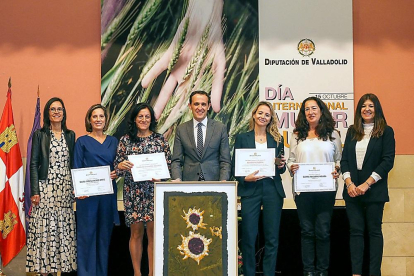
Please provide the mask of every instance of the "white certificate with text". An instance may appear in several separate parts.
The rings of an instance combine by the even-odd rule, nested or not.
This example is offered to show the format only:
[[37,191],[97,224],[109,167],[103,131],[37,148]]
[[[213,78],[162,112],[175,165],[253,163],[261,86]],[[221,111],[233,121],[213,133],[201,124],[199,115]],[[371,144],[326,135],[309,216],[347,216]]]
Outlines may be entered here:
[[131,170],[134,182],[141,181],[146,181],[154,179],[166,179],[170,178],[170,175],[164,152],[159,153],[145,154],[132,155],[128,155],[128,160],[134,164],[133,168]]
[[86,196],[92,196],[108,194],[114,194],[113,188],[112,181],[110,177],[110,166],[100,166],[98,167],[92,167],[76,169],[71,169],[72,178],[74,187],[75,197]]
[[270,148],[268,149],[236,149],[235,154],[235,176],[246,176],[258,170],[257,176],[275,176],[275,148]]
[[332,191],[336,191],[335,179],[333,179],[332,173],[335,169],[335,163],[331,162],[327,163],[299,163],[299,169],[295,172],[294,177],[294,192],[313,192]]

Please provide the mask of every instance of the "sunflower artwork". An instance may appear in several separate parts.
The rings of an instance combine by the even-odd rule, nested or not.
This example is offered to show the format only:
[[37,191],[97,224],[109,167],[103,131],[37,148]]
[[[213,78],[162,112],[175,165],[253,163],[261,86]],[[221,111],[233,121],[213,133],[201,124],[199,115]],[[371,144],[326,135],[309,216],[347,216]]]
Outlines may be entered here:
[[226,193],[216,192],[196,192],[192,193],[176,192],[164,193],[164,204],[166,205],[164,209],[164,260],[168,260],[164,263],[164,275],[228,275],[227,262],[228,253],[227,250],[227,210],[228,202]]

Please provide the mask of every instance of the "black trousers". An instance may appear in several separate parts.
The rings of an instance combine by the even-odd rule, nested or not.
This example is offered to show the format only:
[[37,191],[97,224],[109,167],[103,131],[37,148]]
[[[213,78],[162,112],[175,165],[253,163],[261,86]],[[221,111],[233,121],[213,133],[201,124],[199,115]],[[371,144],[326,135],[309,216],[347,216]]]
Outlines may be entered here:
[[362,274],[363,259],[364,253],[364,239],[365,227],[367,228],[369,240],[369,267],[370,275],[381,276],[381,267],[383,251],[383,245],[382,222],[384,206],[385,202],[363,202],[358,198],[346,202],[346,209],[350,226],[350,245],[352,268],[353,274]]
[[330,245],[330,228],[332,215],[336,192],[306,192],[295,196],[295,201],[297,208],[301,229],[301,236],[302,258],[304,272],[327,272],[329,267]]
[[256,251],[255,247],[258,230],[259,218],[261,210],[261,206],[263,206],[263,225],[265,242],[265,246],[263,264],[263,268],[264,276],[275,275],[276,264],[279,241],[279,231],[281,215],[283,204],[283,199],[277,191],[273,180],[269,178],[265,178],[254,183],[256,187],[254,194],[247,197],[241,197],[241,212],[242,220],[241,224],[242,230],[242,242],[241,240],[243,259],[243,271],[245,276],[252,276],[256,275]]

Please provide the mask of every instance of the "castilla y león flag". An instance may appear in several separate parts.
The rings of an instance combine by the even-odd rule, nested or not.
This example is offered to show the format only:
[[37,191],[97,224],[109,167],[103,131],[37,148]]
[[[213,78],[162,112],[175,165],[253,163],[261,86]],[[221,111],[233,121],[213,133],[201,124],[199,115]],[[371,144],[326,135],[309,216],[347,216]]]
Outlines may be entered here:
[[9,88],[7,95],[7,99],[0,122],[0,253],[4,267],[18,254],[25,244],[26,239],[25,234],[23,202],[24,202],[23,194],[24,188],[23,169],[21,155],[13,119],[11,100],[11,89]]

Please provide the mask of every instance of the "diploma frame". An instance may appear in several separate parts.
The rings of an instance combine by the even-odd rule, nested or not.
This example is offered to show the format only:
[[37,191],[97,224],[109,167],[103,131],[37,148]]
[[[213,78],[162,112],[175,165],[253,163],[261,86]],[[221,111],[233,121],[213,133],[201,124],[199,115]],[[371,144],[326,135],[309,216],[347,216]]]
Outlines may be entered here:
[[[110,173],[111,171],[110,166],[99,166],[97,167],[91,167],[75,169],[71,169],[72,180],[74,189],[75,197],[86,196],[92,196],[110,194],[114,194],[113,188],[112,181],[110,177]],[[78,182],[85,178],[80,175],[87,173],[94,174],[89,177],[97,177],[99,172],[100,176],[105,178],[100,178],[100,182],[108,185],[108,187],[102,192],[82,193],[78,187],[78,185],[83,185]]]
[[327,162],[325,163],[298,163],[299,165],[299,169],[305,167],[311,167],[315,170],[318,167],[322,166],[329,167],[330,171],[329,170],[329,174],[330,175],[326,174],[327,178],[326,182],[327,184],[329,180],[329,183],[326,188],[321,188],[309,187],[304,189],[303,187],[299,187],[298,182],[299,181],[298,176],[298,170],[294,175],[294,192],[298,193],[299,192],[322,192],[331,191],[336,192],[336,182],[333,178],[331,173],[334,171],[335,167],[335,163],[333,162]]
[[[199,271],[211,275],[221,275],[228,276],[237,275],[237,249],[238,245],[237,232],[237,181],[222,182],[216,181],[203,181],[201,182],[155,182],[154,187],[154,225],[155,229],[154,246],[154,275],[181,275],[176,273],[183,269],[194,272],[194,276]],[[191,243],[196,240],[203,241],[205,250],[208,246],[208,252],[192,254]],[[199,219],[197,226],[190,218],[190,213]],[[212,265],[217,263],[221,265]]]
[[157,153],[152,153],[133,155],[128,155],[128,160],[134,164],[133,168],[131,170],[134,182],[144,181],[148,181],[154,179],[152,178],[159,179],[168,179],[171,177],[169,172],[168,167],[166,160],[165,152],[161,152]]
[[275,152],[274,148],[262,149],[248,149],[245,148],[241,149],[235,149],[235,176],[246,176],[252,173],[257,170],[257,168],[251,169],[249,167],[249,171],[244,170],[242,166],[248,166],[244,163],[250,161],[243,158],[251,155],[251,162],[254,162],[258,156],[264,155],[266,158],[264,163],[261,163],[261,167],[265,167],[265,170],[267,170],[270,172],[268,174],[262,173],[259,168],[259,172],[257,175],[263,176],[267,176],[272,177],[276,175],[275,162]]

